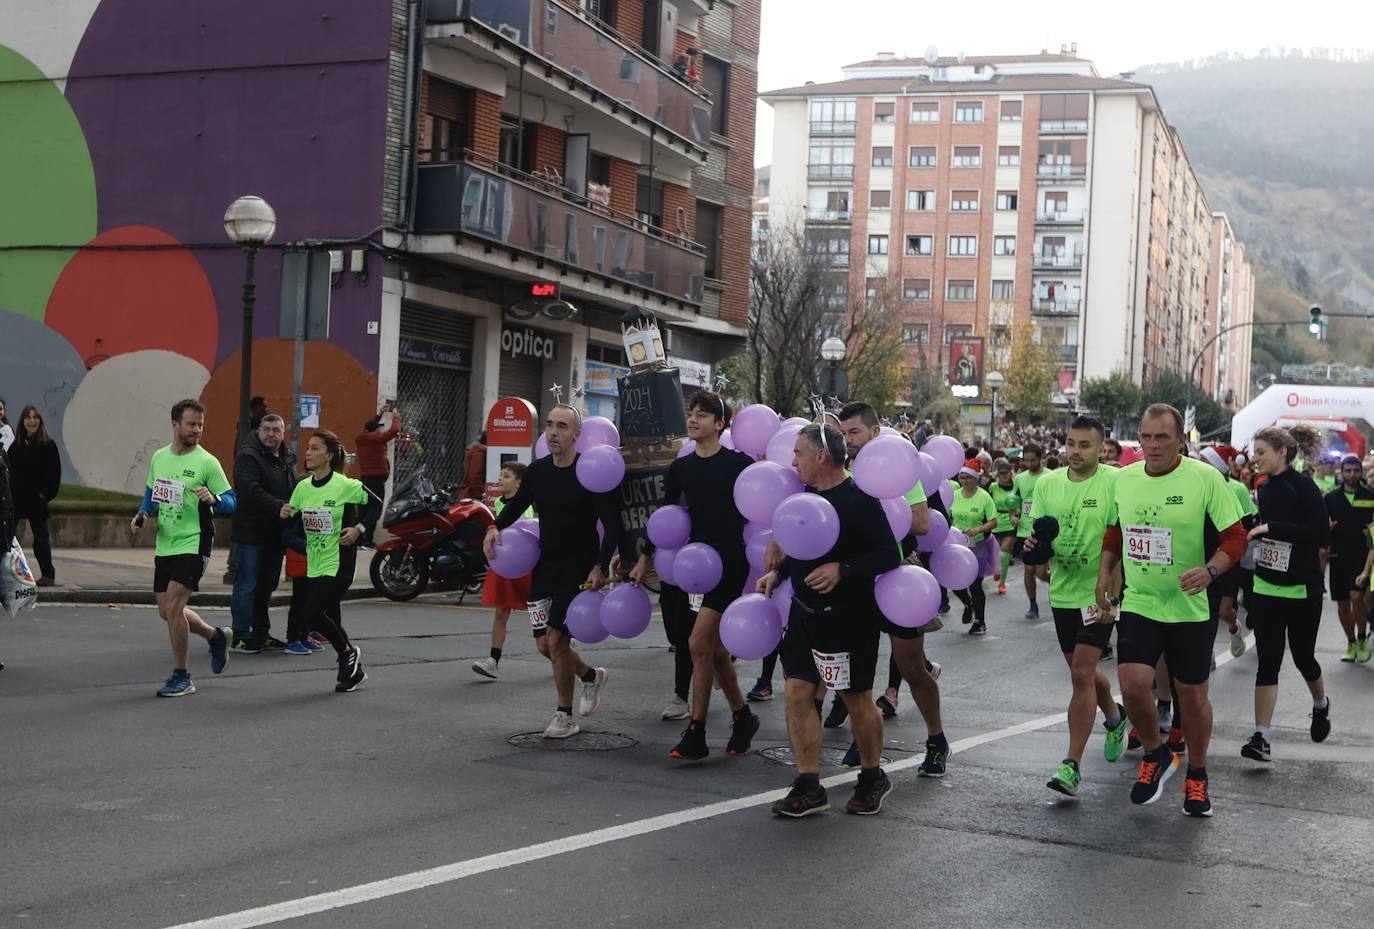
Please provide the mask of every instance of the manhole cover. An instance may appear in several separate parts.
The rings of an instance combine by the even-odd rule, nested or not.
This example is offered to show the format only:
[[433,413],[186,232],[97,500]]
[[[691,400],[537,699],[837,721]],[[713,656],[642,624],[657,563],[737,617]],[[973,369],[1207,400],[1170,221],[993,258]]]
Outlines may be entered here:
[[520,733],[509,737],[508,743],[517,747],[550,751],[607,751],[628,748],[638,744],[636,739],[617,733],[584,731],[567,739],[545,739],[541,732]]
[[[759,754],[770,761],[779,764],[795,767],[796,763],[793,752],[790,746],[781,746],[759,750]],[[822,746],[820,763],[824,766],[839,767],[846,753],[844,749]],[[880,764],[886,765],[891,763],[892,759],[885,755],[880,757]]]

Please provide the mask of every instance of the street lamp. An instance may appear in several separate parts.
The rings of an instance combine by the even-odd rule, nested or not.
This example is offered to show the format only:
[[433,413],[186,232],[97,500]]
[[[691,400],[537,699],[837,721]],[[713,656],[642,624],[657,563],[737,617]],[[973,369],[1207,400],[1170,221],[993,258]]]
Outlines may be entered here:
[[997,427],[996,423],[997,417],[997,392],[1005,383],[1005,376],[999,371],[994,370],[986,374],[984,381],[990,392],[991,402],[990,441],[996,446]]
[[1062,393],[1068,403],[1070,419],[1076,414],[1076,399],[1078,392],[1077,387],[1070,385],[1062,389]]
[[826,362],[825,382],[822,386],[822,391],[841,400],[847,392],[847,378],[841,366],[847,352],[846,343],[840,338],[832,336],[824,340],[820,349],[821,359]]
[[245,256],[245,274],[242,297],[242,342],[240,364],[240,397],[237,437],[239,442],[249,433],[253,326],[253,315],[255,300],[254,268],[256,252],[272,238],[277,222],[275,213],[268,203],[258,196],[245,195],[231,203],[224,216],[223,224],[228,237],[243,249]]

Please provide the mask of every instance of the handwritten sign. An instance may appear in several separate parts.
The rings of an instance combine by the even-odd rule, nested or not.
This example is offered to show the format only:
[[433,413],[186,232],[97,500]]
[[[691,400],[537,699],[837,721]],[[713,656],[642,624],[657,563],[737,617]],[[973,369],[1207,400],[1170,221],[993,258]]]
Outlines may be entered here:
[[620,412],[619,428],[622,438],[634,438],[647,439],[686,434],[686,418],[680,381],[676,370],[651,370],[632,373],[619,380]]
[[622,563],[632,566],[645,549],[647,541],[647,526],[649,518],[655,510],[666,504],[666,480],[668,464],[629,470],[619,489],[622,546],[621,555]]

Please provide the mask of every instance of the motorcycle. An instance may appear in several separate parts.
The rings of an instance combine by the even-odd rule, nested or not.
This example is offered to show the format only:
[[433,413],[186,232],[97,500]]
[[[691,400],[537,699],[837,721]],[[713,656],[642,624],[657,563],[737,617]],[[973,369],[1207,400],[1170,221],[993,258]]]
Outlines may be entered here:
[[387,599],[404,602],[416,598],[431,583],[473,594],[480,592],[486,577],[486,564],[481,545],[488,527],[495,522],[493,512],[479,499],[454,499],[456,487],[446,487],[438,491],[421,468],[396,490],[383,515],[382,526],[393,537],[378,544],[370,566],[370,578],[375,588]]

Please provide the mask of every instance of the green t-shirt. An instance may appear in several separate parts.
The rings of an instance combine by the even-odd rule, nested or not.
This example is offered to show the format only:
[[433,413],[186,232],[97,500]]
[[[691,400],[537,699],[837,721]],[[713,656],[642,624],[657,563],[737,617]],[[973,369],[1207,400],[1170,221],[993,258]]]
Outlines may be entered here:
[[362,482],[332,471],[330,476],[323,485],[316,485],[311,477],[296,484],[289,502],[302,517],[306,534],[307,576],[312,578],[337,575],[340,567],[340,536],[345,527],[343,523],[346,504],[365,504],[369,498]]
[[160,557],[180,555],[209,556],[214,536],[212,505],[201,502],[194,492],[196,488],[205,487],[219,497],[231,488],[219,461],[200,445],[181,455],[174,454],[170,445],[154,451],[149,467],[147,486],[152,492],[157,518],[156,555]]
[[1019,514],[1021,509],[1021,499],[1014,482],[1011,488],[1004,488],[995,480],[987,489],[994,502],[998,516],[998,522],[994,531],[998,533],[1011,532],[1015,528],[1011,519],[1012,514]]
[[1089,479],[1076,482],[1069,479],[1070,469],[1061,469],[1044,476],[1037,486],[1031,513],[1025,521],[1031,523],[1042,516],[1053,516],[1059,523],[1059,534],[1053,541],[1053,565],[1050,582],[1050,606],[1068,609],[1082,609],[1094,604],[1103,538],[1113,512],[1113,488],[1120,471],[1100,465]]
[[1315,477],[1314,481],[1321,491],[1323,495],[1327,494],[1335,490],[1337,486],[1337,477],[1333,474],[1320,477]]
[[[996,508],[988,492],[977,487],[972,497],[966,497],[962,489],[956,491],[949,509],[954,528],[964,531],[977,527],[997,517]],[[971,538],[970,543],[980,542],[987,536],[983,533]]]
[[1143,460],[1119,470],[1114,490],[1115,512],[1110,522],[1119,522],[1123,535],[1123,563],[1126,587],[1122,611],[1135,613],[1162,623],[1207,621],[1208,600],[1205,594],[1191,596],[1181,591],[1178,578],[1187,570],[1205,565],[1204,518],[1209,516],[1217,530],[1222,533],[1242,518],[1234,493],[1229,491],[1220,473],[1213,466],[1184,456],[1173,470],[1163,476],[1147,476]]
[[1032,520],[1025,518],[1030,514],[1033,504],[1034,490],[1039,480],[1048,474],[1043,467],[1039,474],[1035,474],[1029,471],[1023,471],[1015,475],[1013,482],[1014,487],[1021,498],[1021,510],[1022,518],[1017,528],[1017,538],[1027,538],[1031,533],[1031,526]]
[[1258,509],[1249,489],[1241,482],[1233,478],[1226,478],[1227,485],[1235,494],[1242,516],[1252,516],[1258,514]]

